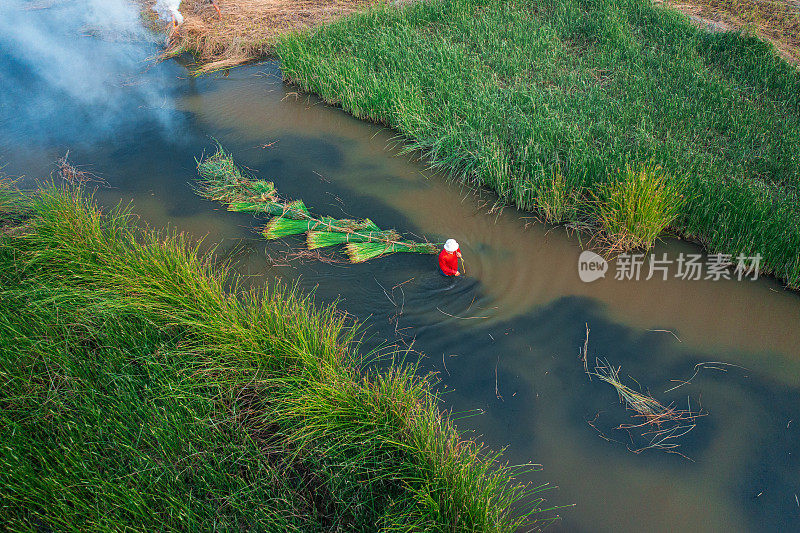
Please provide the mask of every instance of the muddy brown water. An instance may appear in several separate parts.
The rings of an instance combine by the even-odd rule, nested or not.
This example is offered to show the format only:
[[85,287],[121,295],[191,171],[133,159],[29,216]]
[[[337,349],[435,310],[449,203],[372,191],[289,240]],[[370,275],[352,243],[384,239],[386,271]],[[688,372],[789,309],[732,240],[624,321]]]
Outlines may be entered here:
[[[581,237],[562,228],[546,226],[513,209],[490,212],[494,197],[450,183],[410,154],[400,154],[401,141],[384,128],[359,121],[281,82],[277,64],[268,63],[236,69],[225,75],[188,80],[180,64],[168,63],[156,67],[168,81],[161,110],[169,111],[170,121],[137,119],[122,128],[86,140],[66,117],[62,135],[45,135],[14,118],[8,106],[0,108],[0,158],[8,175],[47,176],[56,158],[71,148],[71,159],[109,182],[96,196],[105,205],[129,200],[147,225],[172,227],[220,244],[219,253],[237,259],[237,269],[257,285],[279,278],[315,292],[319,302],[335,302],[362,321],[370,334],[363,349],[414,340],[422,370],[440,373],[444,408],[474,415],[460,419],[458,426],[494,448],[507,447],[506,458],[514,464],[533,462],[543,466],[524,480],[555,487],[546,493],[547,505],[566,506],[551,531],[800,531],[800,298],[769,278],[755,281],[614,280],[614,262],[605,278],[586,284],[577,276]],[[438,240],[457,237],[464,253],[467,276],[448,280],[438,275],[434,257],[400,254],[362,264],[268,261],[303,245],[299,239],[267,244],[252,231],[261,221],[247,215],[227,212],[193,194],[194,158],[213,149],[216,139],[261,178],[273,180],[284,196],[302,199],[320,213],[372,218],[378,224]],[[578,354],[589,326],[589,363],[597,356],[622,367],[621,378],[635,388],[636,381],[660,400],[704,409],[695,429],[679,439],[681,456],[656,450],[632,453],[637,441],[614,427],[631,419],[609,384],[587,378]],[[657,256],[701,253],[693,244],[668,239],[653,250]],[[695,365],[710,360],[727,364],[701,370],[688,385],[664,392],[694,375]],[[5,61],[0,70],[20,68]]]

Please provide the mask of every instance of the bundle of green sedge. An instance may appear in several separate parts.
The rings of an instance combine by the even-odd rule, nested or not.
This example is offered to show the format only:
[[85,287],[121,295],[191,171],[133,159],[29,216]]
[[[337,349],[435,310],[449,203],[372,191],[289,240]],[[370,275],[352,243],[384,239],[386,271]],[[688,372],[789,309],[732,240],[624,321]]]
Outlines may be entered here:
[[279,196],[272,182],[252,179],[237,166],[230,154],[219,147],[214,154],[197,161],[200,183],[197,192],[203,197],[226,204],[229,211],[261,213],[271,217],[262,234],[268,239],[277,239],[293,235],[307,234],[307,245],[310,250],[343,244],[351,262],[356,263],[397,252],[436,254],[440,245],[426,242],[422,243],[406,240],[396,230],[382,230],[369,219],[357,220],[318,216],[311,214],[302,200],[286,201]]

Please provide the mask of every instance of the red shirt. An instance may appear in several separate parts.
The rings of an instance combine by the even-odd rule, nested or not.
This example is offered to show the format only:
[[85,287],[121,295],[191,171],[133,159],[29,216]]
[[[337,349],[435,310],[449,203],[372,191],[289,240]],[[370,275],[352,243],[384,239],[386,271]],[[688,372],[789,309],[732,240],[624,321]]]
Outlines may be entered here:
[[461,252],[459,248],[456,252],[449,252],[443,249],[439,255],[439,265],[441,270],[445,275],[454,276],[458,270],[458,258],[457,254]]

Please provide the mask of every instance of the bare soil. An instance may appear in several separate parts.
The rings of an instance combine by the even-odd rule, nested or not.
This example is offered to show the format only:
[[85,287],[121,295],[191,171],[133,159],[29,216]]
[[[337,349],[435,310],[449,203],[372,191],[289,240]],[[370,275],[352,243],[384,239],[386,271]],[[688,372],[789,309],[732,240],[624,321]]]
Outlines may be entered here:
[[[197,59],[196,75],[227,68],[268,56],[279,34],[319,25],[380,2],[402,5],[415,0],[215,0],[220,11],[219,15],[211,0],[183,0],[180,9],[185,22],[167,37],[165,56],[172,57],[185,52],[193,53]],[[800,0],[652,0],[657,4],[668,5],[686,14],[696,23],[712,31],[750,31],[773,44],[780,55],[793,64],[800,65]],[[151,8],[156,0],[141,0]]]
[[774,45],[778,53],[788,61],[796,65],[800,65],[800,0],[652,0],[657,4],[666,4],[686,14],[696,23],[712,31],[749,31]]

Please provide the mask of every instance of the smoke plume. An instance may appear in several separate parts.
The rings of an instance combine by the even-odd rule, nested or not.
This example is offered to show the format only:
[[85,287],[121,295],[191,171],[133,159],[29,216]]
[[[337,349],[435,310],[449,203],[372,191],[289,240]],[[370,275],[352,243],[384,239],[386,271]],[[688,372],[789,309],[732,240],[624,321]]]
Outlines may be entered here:
[[179,25],[183,22],[183,17],[179,10],[179,6],[182,0],[158,0],[155,5],[155,9],[156,11],[164,21],[176,20]]
[[0,93],[0,147],[11,137],[17,145],[21,139],[36,144],[59,142],[77,143],[115,135],[128,128],[140,126],[144,123],[163,128],[173,127],[174,115],[171,96],[175,85],[175,76],[166,74],[173,66],[155,64],[151,58],[158,55],[160,37],[144,28],[138,5],[126,0],[71,0],[36,3],[24,0],[1,0],[4,5],[0,19],[0,77],[3,81]]

